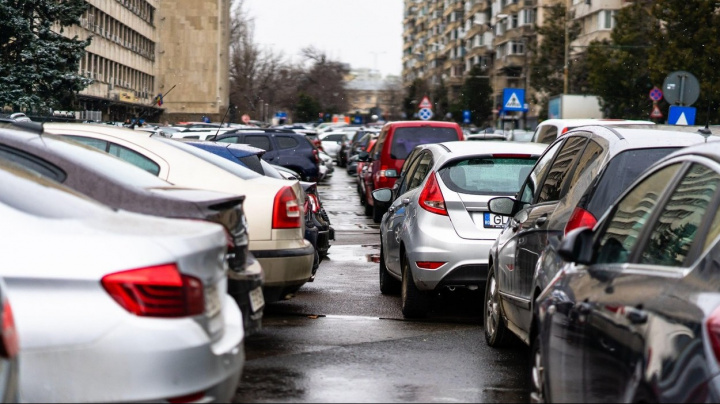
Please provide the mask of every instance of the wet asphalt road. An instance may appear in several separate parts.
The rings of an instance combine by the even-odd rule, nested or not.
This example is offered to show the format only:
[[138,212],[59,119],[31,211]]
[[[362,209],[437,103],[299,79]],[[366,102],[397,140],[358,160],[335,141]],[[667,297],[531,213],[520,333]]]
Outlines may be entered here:
[[343,168],[336,167],[333,177],[319,186],[322,202],[336,231],[336,240],[332,242],[328,258],[321,263],[314,282],[305,284],[292,299],[266,305],[262,332],[245,339],[246,361],[242,378],[233,401],[238,403],[303,402],[525,402],[529,400],[527,367],[528,349],[521,345],[503,350],[489,348],[483,338],[481,292],[459,291],[439,295],[428,318],[421,321],[405,321],[400,311],[400,297],[381,295],[378,284],[378,264],[373,261],[379,253],[378,225],[364,215],[355,190],[355,177],[349,176]]

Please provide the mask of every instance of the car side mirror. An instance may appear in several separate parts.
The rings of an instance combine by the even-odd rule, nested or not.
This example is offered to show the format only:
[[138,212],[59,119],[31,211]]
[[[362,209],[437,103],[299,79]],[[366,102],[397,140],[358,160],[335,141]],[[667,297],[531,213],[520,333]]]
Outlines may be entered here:
[[488,210],[492,213],[503,216],[514,216],[515,212],[514,213],[515,201],[513,198],[507,197],[497,197],[489,200],[488,205]]
[[392,201],[393,193],[392,189],[388,188],[380,188],[372,191],[372,196],[375,203],[380,207],[385,207],[389,205]]
[[593,238],[594,234],[591,228],[585,227],[582,227],[572,230],[565,235],[558,248],[558,254],[563,260],[586,265],[591,263],[593,252]]
[[358,153],[358,160],[364,162],[369,161],[369,153],[366,151],[362,151]]

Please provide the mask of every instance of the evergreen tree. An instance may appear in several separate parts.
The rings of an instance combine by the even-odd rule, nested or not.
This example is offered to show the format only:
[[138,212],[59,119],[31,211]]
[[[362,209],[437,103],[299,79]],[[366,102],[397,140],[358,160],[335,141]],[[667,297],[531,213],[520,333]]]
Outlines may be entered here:
[[648,95],[653,86],[649,70],[648,53],[652,44],[650,40],[653,32],[659,29],[657,22],[650,14],[648,7],[641,3],[635,3],[619,10],[616,15],[616,24],[611,34],[611,41],[593,42],[587,50],[585,66],[588,72],[589,93],[600,96],[605,117],[611,118],[640,119],[648,119],[653,105]]
[[[90,44],[90,40],[79,40],[77,36],[71,39],[61,35],[64,28],[78,23],[88,4],[83,0],[2,0],[0,6],[0,106],[10,105],[15,109],[26,108],[30,110],[40,110],[48,107],[66,109],[72,109],[76,94],[90,84],[91,80],[78,75],[79,60],[83,57],[85,48]],[[60,33],[51,30],[55,23],[59,27]]]
[[321,111],[321,107],[319,102],[316,99],[309,95],[301,92],[298,96],[298,100],[294,112],[293,120],[299,122],[315,122]]
[[488,72],[479,65],[474,65],[470,71],[468,76],[463,84],[460,96],[461,100],[461,108],[464,110],[469,110],[471,114],[471,122],[479,127],[484,127],[492,118],[492,111],[493,107],[492,94],[493,90],[489,83]]

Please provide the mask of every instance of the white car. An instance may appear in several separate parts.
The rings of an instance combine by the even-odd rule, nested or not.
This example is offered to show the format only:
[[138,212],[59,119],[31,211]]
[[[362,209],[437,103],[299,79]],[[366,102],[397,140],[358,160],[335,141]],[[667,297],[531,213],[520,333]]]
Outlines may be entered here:
[[348,138],[348,132],[333,131],[328,133],[320,134],[319,138],[321,142],[322,148],[334,161],[338,161],[338,154],[344,144],[347,148]]
[[3,160],[0,164],[2,239],[3,252],[0,256],[0,274],[6,283],[19,338],[20,402],[124,402],[192,400],[198,402],[228,402],[233,396],[244,365],[244,337],[242,315],[233,299],[225,293],[227,280],[226,239],[222,226],[208,222],[162,218],[114,210]]
[[580,126],[591,125],[614,126],[641,125],[655,125],[653,121],[615,119],[547,119],[539,124],[536,128],[532,136],[531,142],[542,143],[549,145],[558,137],[563,135],[570,130]]
[[45,123],[43,127],[45,133],[68,136],[76,140],[101,149],[108,145],[114,145],[120,158],[150,171],[175,185],[245,195],[243,206],[248,222],[249,250],[261,264],[265,277],[263,289],[265,301],[270,302],[279,300],[296,291],[312,277],[312,269],[315,253],[313,245],[304,238],[303,191],[298,181],[289,181],[266,177],[251,170],[208,152],[176,140],[157,137],[138,136],[138,132],[122,128],[100,125],[57,123]]

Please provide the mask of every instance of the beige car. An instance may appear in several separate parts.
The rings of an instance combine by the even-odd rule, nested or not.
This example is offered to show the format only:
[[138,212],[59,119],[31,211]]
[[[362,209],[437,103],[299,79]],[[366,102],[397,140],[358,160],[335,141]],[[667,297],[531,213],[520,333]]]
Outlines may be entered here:
[[176,140],[151,136],[142,132],[107,125],[89,124],[44,123],[44,133],[67,136],[86,144],[107,151],[176,185],[245,195],[244,210],[248,220],[249,249],[261,264],[265,277],[263,289],[265,300],[269,302],[276,301],[297,290],[311,278],[315,251],[311,243],[304,238],[303,191],[298,181],[281,180],[260,175],[222,158]]

